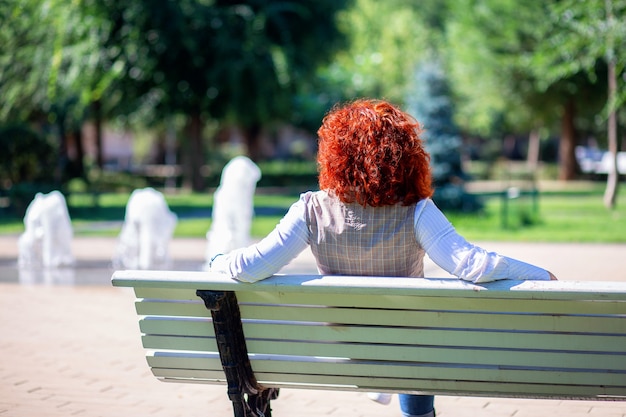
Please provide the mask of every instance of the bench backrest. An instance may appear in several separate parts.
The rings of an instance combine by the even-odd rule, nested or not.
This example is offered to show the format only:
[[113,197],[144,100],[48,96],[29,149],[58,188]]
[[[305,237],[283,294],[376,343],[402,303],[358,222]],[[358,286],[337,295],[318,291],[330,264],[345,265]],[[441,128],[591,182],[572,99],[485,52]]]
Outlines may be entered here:
[[147,359],[155,376],[164,380],[185,382],[224,383],[225,379],[220,361],[210,314],[196,294],[197,289],[234,291],[239,304],[250,361],[257,380],[263,386],[446,394],[546,398],[579,398],[626,399],[626,284],[613,282],[575,282],[501,281],[480,286],[449,279],[386,278],[380,277],[278,276],[253,284],[243,284],[206,272],[118,271],[113,276],[113,285],[135,288],[143,345],[148,350]]

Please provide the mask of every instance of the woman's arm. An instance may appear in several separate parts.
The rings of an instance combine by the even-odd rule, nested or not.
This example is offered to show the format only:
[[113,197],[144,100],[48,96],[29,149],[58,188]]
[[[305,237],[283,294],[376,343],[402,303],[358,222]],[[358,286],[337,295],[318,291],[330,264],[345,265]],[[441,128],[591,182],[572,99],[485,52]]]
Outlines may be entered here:
[[292,260],[309,245],[309,232],[306,224],[304,202],[302,197],[290,207],[288,212],[270,234],[259,242],[245,248],[237,249],[226,254],[216,256],[211,262],[210,270],[226,274],[236,280],[247,282],[255,282],[269,277],[277,272]]
[[557,279],[549,272],[536,266],[492,252],[487,251],[466,241],[454,228],[444,215],[429,198],[417,204],[415,214],[415,231],[417,240],[432,260],[446,271],[464,280],[477,283],[505,279],[538,280]]

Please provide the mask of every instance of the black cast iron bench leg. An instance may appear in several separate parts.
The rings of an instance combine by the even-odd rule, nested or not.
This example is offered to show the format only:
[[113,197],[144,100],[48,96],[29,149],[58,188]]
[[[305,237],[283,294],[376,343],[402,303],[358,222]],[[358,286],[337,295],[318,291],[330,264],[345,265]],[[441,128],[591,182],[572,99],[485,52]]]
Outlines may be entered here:
[[270,401],[278,397],[279,389],[266,388],[258,384],[249,360],[239,307],[235,293],[231,291],[219,291],[197,290],[196,294],[204,301],[206,308],[210,310],[222,366],[227,380],[228,396],[232,403],[235,417],[271,417]]

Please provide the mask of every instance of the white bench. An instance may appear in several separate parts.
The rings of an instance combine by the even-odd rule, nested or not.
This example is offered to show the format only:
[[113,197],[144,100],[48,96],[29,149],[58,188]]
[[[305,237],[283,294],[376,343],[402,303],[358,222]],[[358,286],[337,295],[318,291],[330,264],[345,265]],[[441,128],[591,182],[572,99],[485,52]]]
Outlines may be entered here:
[[279,387],[384,392],[414,392],[444,395],[613,400],[626,400],[626,282],[506,281],[476,285],[453,279],[431,279],[298,275],[276,276],[254,284],[239,283],[208,272],[118,271],[113,274],[112,285],[135,288],[143,345],[148,350],[147,359],[154,375],[163,381],[227,384],[236,416],[270,416],[269,401],[277,396]]

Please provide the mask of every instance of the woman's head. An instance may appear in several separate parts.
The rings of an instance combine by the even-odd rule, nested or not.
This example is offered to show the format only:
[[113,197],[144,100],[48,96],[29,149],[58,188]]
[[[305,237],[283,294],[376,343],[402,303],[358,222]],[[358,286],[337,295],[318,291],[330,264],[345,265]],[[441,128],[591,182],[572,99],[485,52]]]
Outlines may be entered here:
[[414,118],[385,101],[362,99],[332,109],[325,117],[318,131],[319,143],[318,158],[320,188],[334,193],[343,202],[356,202],[362,205],[379,206],[399,204],[409,205],[432,195],[431,174],[428,154],[425,150],[419,135],[421,127]]

